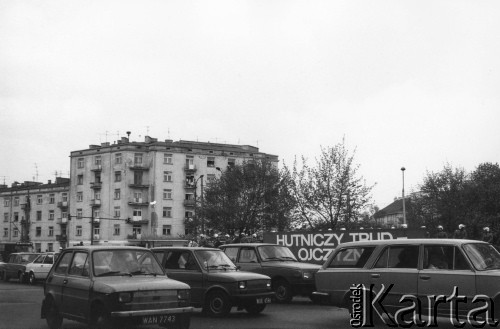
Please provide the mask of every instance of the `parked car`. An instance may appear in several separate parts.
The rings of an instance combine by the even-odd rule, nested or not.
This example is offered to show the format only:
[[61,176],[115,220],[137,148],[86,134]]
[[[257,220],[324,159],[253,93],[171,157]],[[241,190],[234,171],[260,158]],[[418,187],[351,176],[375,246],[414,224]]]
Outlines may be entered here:
[[233,306],[243,309],[250,313],[255,314],[262,312],[274,296],[271,286],[271,281],[269,277],[264,275],[248,272],[239,271],[236,266],[220,249],[203,247],[167,247],[152,249],[166,271],[168,276],[177,280],[182,281],[190,285],[192,290],[192,297],[191,302],[194,307],[202,307],[204,311],[213,316],[223,316],[230,312]]
[[429,301],[432,296],[453,296],[455,287],[458,295],[467,297],[467,302],[456,303],[458,314],[463,317],[473,308],[473,297],[479,295],[489,296],[495,305],[500,305],[500,288],[498,284],[500,277],[500,254],[492,245],[479,241],[451,239],[400,239],[395,240],[387,240],[352,242],[339,245],[316,274],[316,295],[332,305],[347,308],[353,311],[353,287],[364,287],[367,292],[366,298],[372,298],[377,294],[387,293],[382,303],[388,313],[393,314],[398,310],[408,306],[400,301],[403,296],[415,296],[419,301],[426,315],[428,310],[439,316],[450,316],[450,303],[437,303],[437,313],[434,312]]
[[55,252],[46,252],[48,253],[43,253],[38,256],[33,262],[26,264],[25,275],[28,279],[29,284],[34,285],[38,281],[45,280],[51,268],[55,262],[59,254]]
[[119,328],[132,325],[165,326],[172,328],[188,328],[190,324],[190,314],[193,309],[190,305],[190,288],[187,284],[168,278],[152,252],[146,248],[134,247],[79,246],[64,249],[49,273],[44,285],[44,298],[41,310],[41,317],[45,319],[50,329],[60,328],[64,318],[85,323],[93,328]]
[[18,252],[20,253],[11,253],[8,260],[6,263],[0,265],[0,275],[5,282],[9,281],[11,277],[19,279],[19,282],[22,283],[25,281],[25,275],[26,265],[32,261],[39,256],[39,253]]
[[275,297],[278,302],[290,302],[295,295],[303,295],[310,296],[315,289],[315,285],[314,276],[321,266],[316,264],[305,263],[299,262],[293,254],[287,247],[275,244],[263,243],[236,243],[219,246],[232,261],[243,270],[263,274],[269,276],[272,281],[272,287],[275,292]]

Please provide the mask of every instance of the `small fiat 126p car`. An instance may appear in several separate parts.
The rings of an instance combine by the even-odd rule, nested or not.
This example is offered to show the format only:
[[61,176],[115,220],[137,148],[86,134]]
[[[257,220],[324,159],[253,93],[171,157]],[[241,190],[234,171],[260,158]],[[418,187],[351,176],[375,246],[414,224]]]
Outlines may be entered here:
[[239,270],[231,261],[221,249],[201,247],[162,247],[152,249],[166,271],[169,277],[182,281],[190,285],[192,290],[192,306],[197,307],[202,307],[205,312],[213,316],[223,316],[230,312],[233,306],[244,309],[249,313],[254,314],[262,312],[274,296],[271,286],[271,281],[268,276]]
[[85,323],[92,328],[119,328],[140,325],[144,325],[148,327],[159,326],[170,328],[190,328],[190,314],[193,309],[190,305],[190,288],[187,284],[168,278],[152,252],[145,248],[133,247],[80,246],[63,250],[48,275],[44,285],[44,298],[40,315],[46,320],[50,329],[60,328],[64,318]]
[[[454,318],[456,314],[461,319],[476,321],[476,318],[491,319],[500,317],[500,253],[491,245],[482,241],[451,239],[398,239],[372,241],[352,242],[339,245],[316,274],[316,296],[330,304],[349,309],[351,313],[351,321],[354,312],[362,318],[370,314],[378,313],[380,318],[391,315],[392,320],[398,321],[397,314],[405,308],[406,315],[431,316],[432,322],[438,317]],[[372,308],[360,310],[364,307]]]

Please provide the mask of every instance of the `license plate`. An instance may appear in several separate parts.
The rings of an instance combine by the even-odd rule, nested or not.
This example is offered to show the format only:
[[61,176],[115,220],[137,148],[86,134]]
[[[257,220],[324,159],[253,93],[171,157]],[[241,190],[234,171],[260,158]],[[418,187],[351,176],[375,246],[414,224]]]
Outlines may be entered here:
[[257,298],[256,301],[257,304],[267,304],[271,303],[271,298]]
[[164,325],[176,323],[177,319],[177,315],[152,315],[150,316],[143,316],[142,319],[142,324],[153,324]]

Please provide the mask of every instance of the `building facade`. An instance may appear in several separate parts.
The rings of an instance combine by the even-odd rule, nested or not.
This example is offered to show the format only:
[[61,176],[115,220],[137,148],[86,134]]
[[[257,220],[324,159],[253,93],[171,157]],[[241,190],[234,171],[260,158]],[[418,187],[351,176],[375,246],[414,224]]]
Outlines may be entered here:
[[61,247],[66,247],[68,242],[66,234],[67,224],[67,217],[69,206],[69,195],[70,179],[57,177],[54,184],[50,181],[46,184],[35,182],[14,183],[11,187],[0,185],[0,213],[2,217],[0,221],[0,252],[4,251],[8,245],[16,245],[31,244],[34,250],[39,252],[57,250]]
[[113,144],[107,143],[92,145],[87,149],[71,152],[69,212],[71,219],[68,223],[67,237],[70,244],[109,243],[133,243],[139,240],[163,238],[180,238],[186,234],[184,226],[185,219],[194,216],[196,201],[201,195],[203,187],[229,166],[247,161],[255,161],[259,159],[267,159],[274,162],[279,161],[277,156],[259,152],[258,148],[252,146],[166,140],[162,141],[146,136],[144,142],[131,142],[125,137]]

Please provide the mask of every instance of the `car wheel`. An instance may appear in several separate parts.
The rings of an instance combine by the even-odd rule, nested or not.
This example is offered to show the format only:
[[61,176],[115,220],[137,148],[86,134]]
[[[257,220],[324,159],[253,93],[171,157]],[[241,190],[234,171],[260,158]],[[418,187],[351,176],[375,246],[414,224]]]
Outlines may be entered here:
[[279,303],[289,303],[292,299],[293,298],[291,285],[286,281],[282,279],[275,281],[273,286],[275,291],[276,301]]
[[35,276],[33,272],[30,272],[29,277],[29,283],[30,285],[34,285],[36,284],[36,280]]
[[47,324],[50,329],[60,329],[62,325],[63,319],[58,310],[58,309],[53,300],[51,300],[46,314],[46,320]]
[[19,272],[18,275],[19,282],[20,284],[24,283],[24,274],[23,272]]
[[246,304],[245,309],[246,311],[251,314],[258,314],[262,312],[266,307],[266,304],[258,304],[255,303],[247,305]]
[[229,298],[225,292],[221,291],[213,291],[208,294],[205,304],[204,311],[213,316],[218,316],[216,317],[227,315],[230,311],[232,306],[230,302]]

